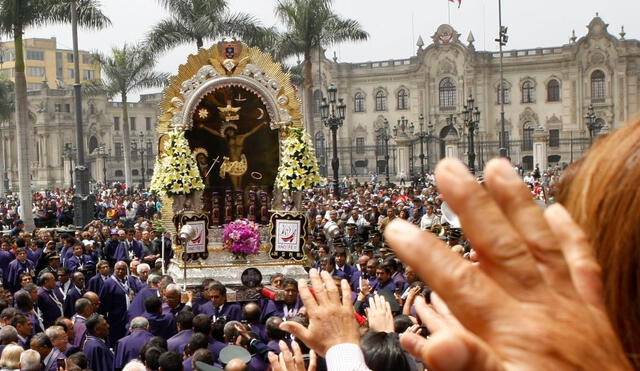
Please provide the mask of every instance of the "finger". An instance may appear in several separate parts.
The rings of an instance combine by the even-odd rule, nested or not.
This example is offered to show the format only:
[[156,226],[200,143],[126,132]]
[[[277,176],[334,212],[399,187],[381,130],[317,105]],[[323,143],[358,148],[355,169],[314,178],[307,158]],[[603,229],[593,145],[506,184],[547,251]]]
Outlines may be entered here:
[[414,334],[406,334],[401,337],[400,341],[402,346],[413,355],[421,359],[428,366],[429,370],[439,371],[440,370],[452,371],[473,370],[488,370],[492,371],[503,370],[503,367],[499,363],[497,357],[493,354],[488,346],[477,338],[468,333],[457,331],[449,331],[447,330],[434,334],[428,340]]
[[321,276],[316,269],[311,269],[309,272],[309,276],[312,287],[314,289],[315,299],[319,305],[325,305],[329,302],[327,291],[326,293],[325,286],[321,277]]
[[603,288],[601,273],[601,268],[596,259],[593,250],[581,228],[574,222],[564,207],[558,204],[553,204],[545,211],[545,216],[548,221],[552,231],[556,235],[569,267],[570,275],[578,295],[587,303],[600,309],[604,309]]
[[291,352],[287,344],[282,340],[281,339],[278,343],[279,347],[281,351],[280,356],[284,361],[285,366],[287,370],[295,370],[295,366],[293,357]]
[[388,318],[389,317],[393,318],[393,315],[390,307],[390,303],[389,302],[385,302],[385,314]]
[[423,324],[428,328],[431,333],[435,333],[443,329],[447,328],[447,323],[442,317],[442,315],[436,312],[431,305],[428,305],[423,299],[419,298],[416,302],[415,307],[416,313],[420,318]]
[[[423,281],[429,284],[432,289],[441,293],[455,315],[467,326],[474,322],[480,325],[483,320],[490,321],[489,315],[485,308],[495,306],[496,301],[505,304],[497,311],[504,310],[511,299],[496,283],[475,267],[447,247],[431,233],[422,231],[417,227],[408,222],[396,219],[385,228],[385,238],[396,253],[399,259],[412,267]],[[473,291],[473,296],[468,294]]]
[[307,370],[310,371],[316,371],[317,367],[317,355],[315,351],[314,350],[310,350],[309,357],[309,365]]
[[342,302],[342,307],[350,310],[350,312],[354,312],[352,296],[351,295],[351,288],[347,280],[343,279],[341,280]]
[[[539,271],[535,268],[534,260],[529,251],[487,190],[481,186],[460,161],[452,159],[444,159],[438,165],[436,171],[437,184],[447,202],[458,215],[466,234],[481,257],[481,268],[509,293],[522,297],[526,291],[527,299],[531,300],[535,293],[532,289],[543,283]],[[499,231],[499,233],[487,233],[487,231]]]
[[340,303],[340,294],[333,278],[328,272],[322,270],[321,275],[325,290],[328,300],[328,304],[336,304]]
[[368,303],[369,301],[369,306],[368,310],[373,311],[377,310],[376,309],[375,297],[376,295],[369,297]]
[[291,345],[293,349],[293,355],[295,366],[295,370],[299,370],[301,371],[305,369],[303,356],[302,355],[301,349],[297,342],[296,341],[292,341]]
[[284,371],[281,366],[280,364],[279,357],[274,354],[272,351],[268,352],[268,359],[270,363],[272,371]]
[[541,208],[532,199],[530,191],[521,178],[517,175],[508,161],[503,159],[489,161],[485,171],[486,184],[492,196],[513,227],[519,234],[528,247],[528,249],[535,260],[543,278],[547,283],[549,287],[565,295],[573,297],[577,295],[575,290],[571,283],[569,269],[557,239],[552,232]]
[[307,284],[306,280],[300,279],[298,283],[299,294],[303,303],[303,305],[313,312],[317,311],[318,305],[316,299],[310,291]]
[[280,329],[285,331],[291,334],[295,337],[300,339],[304,343],[308,345],[313,343],[313,339],[312,339],[310,330],[298,323],[293,321],[285,321],[280,324]]
[[431,297],[431,303],[433,307],[436,312],[442,315],[452,315],[451,312],[446,304],[439,295],[435,292],[431,292],[430,299]]

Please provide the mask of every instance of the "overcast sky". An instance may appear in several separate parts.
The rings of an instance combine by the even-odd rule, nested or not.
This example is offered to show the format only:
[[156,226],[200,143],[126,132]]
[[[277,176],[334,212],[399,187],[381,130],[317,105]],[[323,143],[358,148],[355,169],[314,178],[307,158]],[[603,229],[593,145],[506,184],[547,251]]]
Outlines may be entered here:
[[[463,0],[460,8],[446,0],[334,0],[335,11],[342,16],[357,19],[370,34],[370,41],[353,44],[344,44],[328,49],[327,56],[332,58],[334,50],[340,62],[359,62],[388,59],[403,59],[415,54],[417,37],[421,34],[427,46],[431,41],[430,37],[440,24],[448,22],[449,13],[452,26],[462,34],[461,39],[466,41],[469,31],[473,32],[478,50],[497,50],[495,39],[498,27],[498,0]],[[579,38],[586,34],[586,26],[597,12],[609,26],[609,32],[617,36],[623,25],[628,38],[640,39],[640,0],[503,0],[503,22],[509,29],[509,42],[506,49],[519,49],[562,45],[567,43],[573,28]],[[81,31],[79,37],[80,49],[108,52],[111,47],[140,41],[151,27],[166,15],[156,0],[102,0],[102,8],[105,14],[111,18],[113,26],[100,32]],[[241,11],[252,14],[267,26],[277,24],[273,11],[275,0],[229,0],[231,12]],[[60,48],[71,48],[71,26],[66,25],[27,29],[25,37],[56,37]],[[188,54],[196,51],[195,44],[179,47],[163,55],[159,61],[158,70],[176,74],[178,65],[185,62]]]

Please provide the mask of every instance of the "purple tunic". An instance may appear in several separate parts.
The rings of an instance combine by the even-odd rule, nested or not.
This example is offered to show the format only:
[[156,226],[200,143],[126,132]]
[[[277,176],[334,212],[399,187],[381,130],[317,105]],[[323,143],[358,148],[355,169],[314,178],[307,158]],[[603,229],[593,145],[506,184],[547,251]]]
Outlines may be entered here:
[[83,352],[87,357],[89,368],[95,371],[114,371],[114,353],[109,349],[104,340],[92,336],[88,336],[83,348]]
[[101,308],[106,314],[106,319],[110,327],[109,340],[109,344],[116,344],[118,340],[126,335],[127,313],[127,287],[117,280],[116,276],[111,276],[104,284],[99,295],[101,304]]
[[168,345],[168,350],[179,353],[183,353],[186,346],[192,337],[194,332],[190,329],[181,331],[166,341]]
[[128,321],[130,321],[134,318],[141,315],[145,312],[145,307],[144,303],[147,298],[154,296],[158,297],[158,288],[144,288],[135,296],[128,310],[127,309],[128,317]]
[[74,338],[73,345],[78,347],[82,347],[86,338],[87,334],[86,325],[85,326],[86,319],[76,314],[72,318],[74,325],[74,334],[75,334]]
[[242,310],[239,304],[235,303],[224,303],[221,309],[215,308],[210,300],[209,302],[199,308],[200,313],[204,313],[211,317],[219,318],[222,317],[226,317],[227,321],[233,320],[240,321],[242,317]]
[[115,360],[114,366],[117,370],[123,368],[130,360],[138,358],[140,354],[140,350],[144,344],[150,340],[153,336],[152,334],[145,330],[139,329],[133,331],[131,334],[119,340],[115,349]]

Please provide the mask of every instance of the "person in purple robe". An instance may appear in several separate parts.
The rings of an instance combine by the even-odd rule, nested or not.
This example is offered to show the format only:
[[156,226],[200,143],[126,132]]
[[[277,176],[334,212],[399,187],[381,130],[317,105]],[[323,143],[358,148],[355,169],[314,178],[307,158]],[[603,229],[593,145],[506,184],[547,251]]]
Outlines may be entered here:
[[149,331],[149,321],[143,317],[136,317],[132,319],[130,326],[130,335],[126,336],[118,341],[115,348],[114,366],[115,370],[121,370],[130,360],[139,358],[141,347],[150,340],[153,336]]
[[66,358],[62,352],[53,346],[51,341],[48,336],[44,333],[38,333],[31,339],[30,344],[30,349],[37,351],[40,355],[43,366],[41,370],[44,371],[57,371],[57,360]]
[[381,265],[376,270],[376,280],[371,287],[373,292],[379,292],[384,290],[392,293],[396,291],[396,286],[391,278],[392,272],[390,267],[386,265]]
[[193,328],[194,334],[199,333],[205,335],[208,339],[209,343],[208,344],[207,349],[210,350],[215,360],[217,360],[220,351],[227,345],[217,340],[211,336],[212,326],[212,322],[210,317],[203,313],[202,313],[195,316],[193,320]]
[[33,326],[32,322],[24,315],[20,313],[16,313],[13,317],[10,324],[16,329],[18,338],[18,344],[25,349],[29,349],[31,337],[34,335]]
[[14,302],[17,312],[27,317],[32,324],[33,334],[44,331],[45,327],[36,313],[34,309],[34,303],[33,298],[31,294],[28,290],[34,289],[36,292],[36,301],[37,299],[37,288],[33,285],[29,285],[26,289],[22,289],[17,291],[14,295]]
[[350,281],[355,270],[352,266],[346,263],[347,252],[344,247],[336,247],[334,252],[335,262],[335,272],[343,272],[345,277],[344,278]]
[[114,273],[109,279],[105,281],[100,291],[99,296],[101,304],[101,310],[105,313],[107,321],[109,325],[109,344],[116,344],[118,340],[126,335],[127,314],[127,310],[130,304],[133,293],[126,280],[127,266],[125,262],[119,260],[114,267]]
[[97,267],[97,274],[90,278],[87,284],[87,291],[91,291],[99,294],[102,287],[105,281],[109,279],[110,275],[110,267],[107,261],[101,260],[103,261],[98,262]]
[[224,318],[228,321],[230,320],[239,321],[242,316],[242,310],[239,304],[235,303],[227,303],[226,291],[226,287],[217,281],[209,285],[209,290],[210,301],[200,307],[200,313],[204,313],[211,317],[213,321],[215,321],[220,318]]
[[263,311],[262,322],[265,322],[270,317],[274,316],[285,319],[291,318],[298,314],[299,309],[303,306],[299,296],[297,281],[288,277],[287,279],[283,280],[282,287],[285,293],[283,301],[274,301],[270,300]]
[[145,300],[152,296],[159,297],[159,284],[161,280],[160,276],[155,274],[150,276],[147,280],[148,286],[144,288],[139,292],[135,296],[130,305],[127,311],[127,320],[129,321],[135,317],[141,316],[145,309],[145,305],[144,307]]
[[107,345],[106,341],[109,335],[110,329],[109,325],[103,316],[98,314],[94,314],[86,321],[87,337],[83,347],[83,352],[87,358],[89,368],[95,371],[114,371],[114,355],[110,348]]
[[56,280],[52,273],[45,273],[41,275],[41,286],[38,292],[38,297],[37,304],[42,316],[42,320],[45,328],[51,326],[57,318],[62,316],[63,312],[63,300],[57,296],[54,291],[56,287]]
[[134,229],[128,229],[126,232],[126,238],[119,243],[115,250],[113,258],[117,261],[130,261],[136,258],[140,261],[143,261],[144,257],[144,250],[143,246],[141,242],[134,239],[135,231]]
[[94,313],[92,304],[90,300],[83,297],[78,299],[75,303],[75,308],[76,314],[70,319],[73,321],[74,335],[74,339],[72,344],[77,347],[82,347],[86,339],[87,334],[86,327],[86,320]]
[[30,247],[26,249],[27,255],[28,260],[30,260],[36,267],[39,260],[42,255],[45,245],[44,241],[40,240],[39,240],[34,243],[32,243]]
[[243,319],[250,328],[251,331],[255,333],[259,337],[261,341],[266,343],[268,341],[267,339],[266,328],[264,324],[261,320],[262,316],[262,311],[260,307],[257,303],[251,302],[247,302],[243,307]]
[[70,318],[75,314],[75,305],[76,301],[84,295],[85,291],[85,277],[83,273],[78,271],[73,274],[72,279],[72,283],[71,287],[67,290],[67,294],[65,298],[63,309],[65,317]]
[[290,342],[288,335],[288,333],[280,329],[280,325],[283,321],[282,317],[275,317],[275,316],[267,319],[265,324],[268,338],[267,346],[276,354],[280,353],[279,341],[285,341],[288,345]]
[[84,273],[87,272],[93,272],[95,269],[95,262],[90,255],[85,254],[84,249],[81,243],[76,243],[73,248],[73,255],[65,261],[64,267],[68,269],[72,273],[79,271]]
[[[185,347],[185,354],[189,356],[182,362],[183,370],[186,371],[191,371],[193,370],[192,366],[194,353],[200,349],[207,349],[209,344],[207,336],[201,333],[195,333],[191,338],[188,343]],[[217,361],[217,357],[214,357],[214,363],[216,359]]]
[[[182,355],[174,352],[165,352],[160,356],[158,361],[159,363],[159,371],[182,371],[181,363],[184,361]],[[188,370],[183,370],[186,371]]]
[[146,311],[141,315],[149,321],[149,331],[155,336],[160,336],[167,340],[177,333],[175,318],[169,314],[164,314],[162,311],[162,301],[156,296],[151,296],[145,300],[145,307]]
[[5,283],[8,271],[8,267],[11,262],[16,258],[14,254],[9,251],[10,246],[8,241],[2,241],[2,247],[0,250],[0,269],[3,273],[2,278]]
[[194,314],[189,310],[179,312],[176,316],[177,334],[176,334],[167,340],[168,348],[169,351],[173,351],[179,353],[183,353],[186,345],[190,340],[194,333],[193,330],[193,324]]
[[17,248],[16,251],[16,258],[8,265],[8,269],[6,278],[4,282],[4,287],[9,289],[13,293],[14,293],[21,288],[20,281],[20,275],[24,273],[35,274],[35,266],[32,262],[27,259],[27,254],[25,248]]
[[60,262],[61,266],[64,266],[67,259],[71,257],[73,254],[73,247],[76,242],[76,240],[73,236],[69,235],[65,237],[63,242],[63,246],[60,252]]
[[[162,307],[163,313],[172,315],[175,318],[178,313],[186,309],[190,311],[190,306],[186,303],[182,303],[182,291],[179,285],[171,284],[167,285],[164,291],[163,303]],[[189,298],[188,303],[191,302],[192,295],[190,292],[186,292]]]

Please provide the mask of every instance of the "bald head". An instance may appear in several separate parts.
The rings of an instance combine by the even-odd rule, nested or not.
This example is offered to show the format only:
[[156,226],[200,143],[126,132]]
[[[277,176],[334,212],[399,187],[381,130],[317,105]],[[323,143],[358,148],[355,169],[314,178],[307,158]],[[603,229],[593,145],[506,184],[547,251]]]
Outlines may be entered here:
[[366,255],[362,255],[358,260],[358,265],[359,263],[360,267],[365,267],[370,259],[370,257]]
[[87,291],[83,296],[83,298],[87,299],[91,302],[92,308],[94,313],[98,312],[100,305],[100,301],[99,296],[95,293],[91,291]]
[[226,365],[224,370],[227,371],[245,371],[248,369],[246,363],[245,363],[241,360],[236,358],[229,361]]

